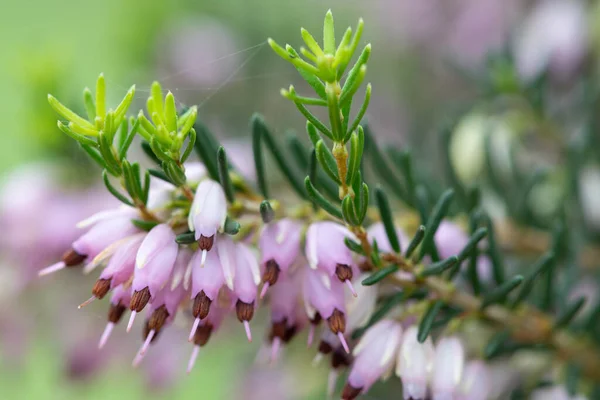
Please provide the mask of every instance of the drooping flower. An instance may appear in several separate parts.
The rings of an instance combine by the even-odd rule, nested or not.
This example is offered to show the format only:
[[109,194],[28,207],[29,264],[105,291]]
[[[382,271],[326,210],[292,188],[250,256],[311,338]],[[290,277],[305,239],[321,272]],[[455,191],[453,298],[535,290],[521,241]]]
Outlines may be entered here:
[[449,337],[442,337],[436,346],[433,366],[432,381],[433,400],[441,400],[452,399],[457,394],[460,383],[462,379],[465,360],[465,353],[461,340],[454,336]]
[[435,352],[432,342],[429,336],[424,343],[419,343],[417,339],[418,329],[414,324],[408,328],[404,333],[397,360],[396,367],[396,375],[402,379],[403,395],[405,400],[412,399],[418,400],[426,398],[428,379],[432,370]]
[[218,248],[218,255],[222,265],[226,284],[237,299],[235,305],[238,320],[244,324],[248,341],[252,340],[249,322],[253,317],[258,287],[260,280],[260,269],[257,259],[248,246],[240,242],[235,242],[227,236],[219,237]]
[[223,189],[219,183],[209,179],[206,179],[201,181],[197,189],[190,211],[188,219],[189,229],[195,232],[195,237],[199,244],[200,248],[203,252],[205,258],[206,252],[211,250],[215,239],[217,232],[223,229],[227,213],[227,205],[225,195]]
[[271,329],[269,334],[269,338],[272,343],[271,354],[271,361],[275,361],[281,345],[289,342],[301,328],[306,319],[300,316],[304,314],[300,304],[299,298],[301,283],[301,277],[298,272],[292,276],[284,275],[279,279],[279,284],[274,287],[271,292]]
[[200,321],[206,318],[209,314],[211,305],[217,298],[220,289],[225,283],[221,262],[216,252],[209,252],[203,267],[201,263],[201,253],[196,252],[192,258],[190,265],[192,271],[191,280],[192,284],[191,291],[191,297],[193,301],[192,313],[195,319],[190,335],[190,341],[191,341]]
[[490,392],[491,380],[490,371],[484,362],[479,360],[475,360],[467,363],[464,370],[462,381],[460,387],[460,400],[485,400],[488,396]]
[[348,286],[353,294],[356,294],[351,282],[353,275],[353,271],[352,267],[354,263],[351,250],[345,245],[344,238],[354,238],[354,235],[343,226],[333,222],[325,221],[311,224],[307,232],[306,241],[306,254],[309,264],[312,269],[319,269],[326,272],[330,276],[336,276],[341,282],[345,282]]
[[160,289],[167,284],[176,261],[178,250],[178,245],[175,240],[175,235],[171,228],[165,224],[159,224],[153,228],[145,237],[136,255],[136,264],[132,286],[133,292],[130,304],[130,308],[132,312],[127,331],[130,330],[137,312],[141,311],[152,298],[157,295]]
[[66,267],[73,267],[79,265],[87,260],[88,262],[92,260],[112,244],[137,233],[138,229],[132,224],[130,217],[118,217],[100,221],[72,244],[72,248],[64,254],[61,261],[40,271],[38,275],[42,276],[57,271]]
[[342,397],[345,400],[351,400],[357,397],[361,393],[368,391],[371,386],[379,379],[391,370],[395,361],[395,356],[401,343],[402,333],[402,327],[398,322],[391,320],[383,320],[376,324],[367,331],[353,351],[354,358],[355,357],[347,383],[343,390]]
[[192,340],[194,347],[188,363],[187,372],[189,374],[193,368],[199,353],[201,347],[206,345],[212,334],[214,332],[220,327],[226,312],[223,308],[218,305],[214,305],[210,310],[206,318],[202,320],[193,332]]
[[261,264],[264,265],[265,271],[262,278],[264,284],[260,297],[263,298],[268,288],[276,283],[279,277],[280,272],[286,272],[297,258],[300,251],[301,232],[302,226],[299,222],[287,218],[266,225],[261,234],[259,245],[261,252]]
[[343,286],[339,281],[331,279],[329,275],[320,270],[307,269],[305,273],[303,289],[304,302],[309,319],[313,320],[316,316],[317,312],[324,319],[328,321],[330,330],[337,335],[344,348],[349,352],[348,346],[344,337],[344,333],[346,329],[345,302]]

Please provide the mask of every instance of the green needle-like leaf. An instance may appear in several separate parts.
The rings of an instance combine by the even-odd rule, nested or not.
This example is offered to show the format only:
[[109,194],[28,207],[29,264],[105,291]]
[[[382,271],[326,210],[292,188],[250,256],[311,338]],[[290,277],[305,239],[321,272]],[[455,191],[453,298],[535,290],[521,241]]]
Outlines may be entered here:
[[260,212],[262,219],[265,224],[269,223],[274,219],[275,215],[275,213],[269,201],[265,200],[260,203]]
[[381,187],[375,187],[375,196],[379,211],[382,223],[384,225],[388,240],[391,246],[395,253],[401,253],[401,248],[397,233],[394,224],[392,211],[387,196]]
[[331,153],[326,147],[323,141],[319,139],[319,141],[315,147],[316,153],[317,158],[319,162],[323,169],[332,180],[338,184],[341,184],[340,179],[338,175],[337,167],[335,159]]
[[316,203],[320,207],[327,212],[338,219],[343,220],[343,216],[341,210],[330,202],[320,193],[317,190],[313,185],[308,176],[305,179],[305,186],[310,199]]
[[451,189],[447,189],[440,197],[433,210],[428,220],[426,227],[425,235],[418,260],[420,261],[428,252],[433,256],[433,252],[437,257],[437,252],[435,249],[434,236],[442,220],[446,215],[448,211],[455,192]]
[[437,300],[430,304],[430,305],[419,324],[417,338],[419,343],[424,343],[431,332],[432,326],[436,317],[444,304],[439,300]]
[[229,166],[225,149],[221,145],[217,152],[217,159],[219,175],[219,180],[222,186],[226,196],[229,202],[232,203],[235,201],[235,195],[234,190],[229,173]]
[[417,248],[422,241],[425,235],[426,228],[424,225],[420,225],[415,234],[409,244],[405,252],[405,256],[406,258],[410,258],[413,253]]
[[486,308],[487,306],[505,301],[509,294],[515,289],[523,282],[524,278],[520,275],[517,275],[512,278],[489,292],[484,296],[482,301],[481,308],[482,309]]
[[393,274],[399,270],[398,266],[394,265],[389,266],[378,270],[376,272],[370,275],[361,282],[363,286],[370,286],[375,284],[379,282],[389,275]]
[[109,180],[107,170],[103,170],[102,174],[104,183],[110,193],[123,203],[132,207],[134,206],[132,202],[123,195],[116,189],[113,187]]
[[583,295],[562,310],[556,319],[554,326],[554,329],[560,329],[566,326],[574,319],[577,314],[581,309],[587,300]]
[[419,272],[419,277],[423,278],[430,276],[439,275],[453,267],[458,263],[458,259],[456,256],[452,256],[446,259],[430,265],[420,273]]
[[187,233],[183,233],[176,236],[176,242],[179,244],[191,244],[195,242],[195,233],[193,232],[185,232]]
[[323,39],[324,37],[324,52],[328,54],[334,54],[336,51],[335,40],[334,21],[333,16],[331,10],[328,10],[325,17]]
[[255,168],[257,176],[257,181],[260,193],[266,198],[269,198],[269,194],[264,163],[261,141],[262,141],[263,123],[261,118],[258,114],[254,114],[251,119],[252,147],[253,151]]

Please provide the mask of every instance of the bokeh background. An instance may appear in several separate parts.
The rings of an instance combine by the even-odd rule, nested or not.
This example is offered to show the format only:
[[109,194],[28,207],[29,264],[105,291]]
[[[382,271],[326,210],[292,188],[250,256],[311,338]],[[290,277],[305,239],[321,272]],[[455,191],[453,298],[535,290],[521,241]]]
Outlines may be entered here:
[[[592,2],[569,0],[444,0],[298,1],[264,0],[191,1],[105,0],[101,2],[66,0],[4,0],[0,6],[0,107],[4,119],[0,139],[0,171],[4,181],[1,198],[0,317],[0,399],[135,399],[139,398],[216,399],[324,399],[327,367],[311,368],[312,353],[304,351],[301,339],[288,352],[286,362],[275,367],[253,366],[261,343],[246,344],[236,326],[217,338],[201,354],[197,367],[189,377],[184,374],[189,350],[182,331],[162,338],[139,371],[129,366],[140,340],[119,332],[103,353],[95,348],[105,321],[105,304],[94,304],[79,312],[75,306],[87,297],[92,280],[67,271],[40,281],[35,272],[58,256],[78,232],[70,226],[90,213],[114,204],[97,184],[98,173],[56,127],[56,117],[45,100],[48,92],[75,108],[80,107],[82,88],[93,85],[100,71],[106,75],[109,97],[116,102],[134,82],[137,86],[135,108],[143,106],[152,80],[159,80],[183,104],[199,104],[199,116],[229,147],[238,149],[237,162],[251,166],[247,144],[249,116],[257,110],[278,133],[303,129],[304,122],[291,104],[280,97],[279,89],[292,83],[304,89],[294,69],[277,58],[265,43],[268,37],[300,47],[299,26],[319,33],[325,11],[332,7],[339,33],[362,16],[367,24],[362,41],[374,43],[368,76],[375,90],[368,117],[379,141],[399,143],[414,149],[420,165],[436,164],[439,142],[436,129],[443,118],[458,109],[472,107],[481,96],[476,77],[489,76],[490,56],[509,49],[515,60],[519,79],[531,80],[547,70],[561,93],[571,93],[581,84],[577,77],[589,71],[598,52],[600,9]],[[482,161],[468,159],[461,178],[473,180]],[[468,126],[476,137],[485,129],[475,117]],[[376,387],[369,398],[379,397]],[[473,142],[467,135],[465,147]]]

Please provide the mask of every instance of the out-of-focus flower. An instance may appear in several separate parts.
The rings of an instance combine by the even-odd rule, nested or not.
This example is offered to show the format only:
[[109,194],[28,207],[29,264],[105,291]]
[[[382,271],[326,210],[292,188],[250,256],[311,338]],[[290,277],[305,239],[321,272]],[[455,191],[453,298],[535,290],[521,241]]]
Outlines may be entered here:
[[465,360],[464,348],[460,340],[456,337],[442,337],[436,346],[433,366],[432,379],[433,400],[443,400],[452,399],[458,393],[459,385],[462,379]]
[[600,207],[598,207],[598,199],[600,199],[600,168],[589,166],[581,169],[578,179],[579,181],[579,197],[583,214],[585,218],[586,223],[595,229],[600,229]]
[[417,339],[418,329],[416,326],[411,326],[404,333],[397,360],[396,367],[396,375],[402,379],[404,399],[424,399],[426,396],[429,379],[432,370],[435,353],[432,341],[430,337],[423,343],[419,343]]
[[582,395],[571,396],[565,387],[561,385],[556,385],[545,388],[539,389],[532,392],[531,396],[531,400],[550,400],[548,399],[557,400],[585,400],[588,398]]
[[391,370],[395,361],[395,356],[399,348],[402,336],[402,327],[398,322],[390,320],[383,320],[378,323],[369,329],[361,339],[359,343],[353,351],[355,357],[348,380],[341,397],[346,400],[350,400],[355,398],[361,393],[368,391],[372,384],[386,374]]
[[553,76],[561,80],[569,78],[580,66],[585,56],[588,45],[588,26],[585,6],[582,2],[565,0],[545,0],[537,3],[523,26],[521,33],[516,36],[515,55],[518,71],[523,79],[532,80],[548,68]]
[[491,374],[488,368],[484,362],[477,360],[476,361],[472,361],[466,364],[464,371],[460,388],[460,393],[459,398],[462,400],[484,400],[488,398],[490,392],[491,380]]

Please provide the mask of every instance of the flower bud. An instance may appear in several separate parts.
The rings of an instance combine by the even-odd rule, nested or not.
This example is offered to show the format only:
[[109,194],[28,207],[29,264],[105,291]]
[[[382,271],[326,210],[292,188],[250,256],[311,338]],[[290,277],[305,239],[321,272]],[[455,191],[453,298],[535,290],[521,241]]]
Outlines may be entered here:
[[458,386],[462,379],[465,355],[463,346],[461,342],[456,336],[442,337],[436,347],[433,368],[432,382],[433,400],[440,400],[453,399],[457,392]]
[[190,210],[188,222],[190,230],[195,231],[195,238],[199,241],[200,249],[205,251],[209,251],[213,245],[216,233],[223,228],[227,214],[227,203],[225,197],[224,191],[219,183],[209,179],[205,179],[199,184]]

